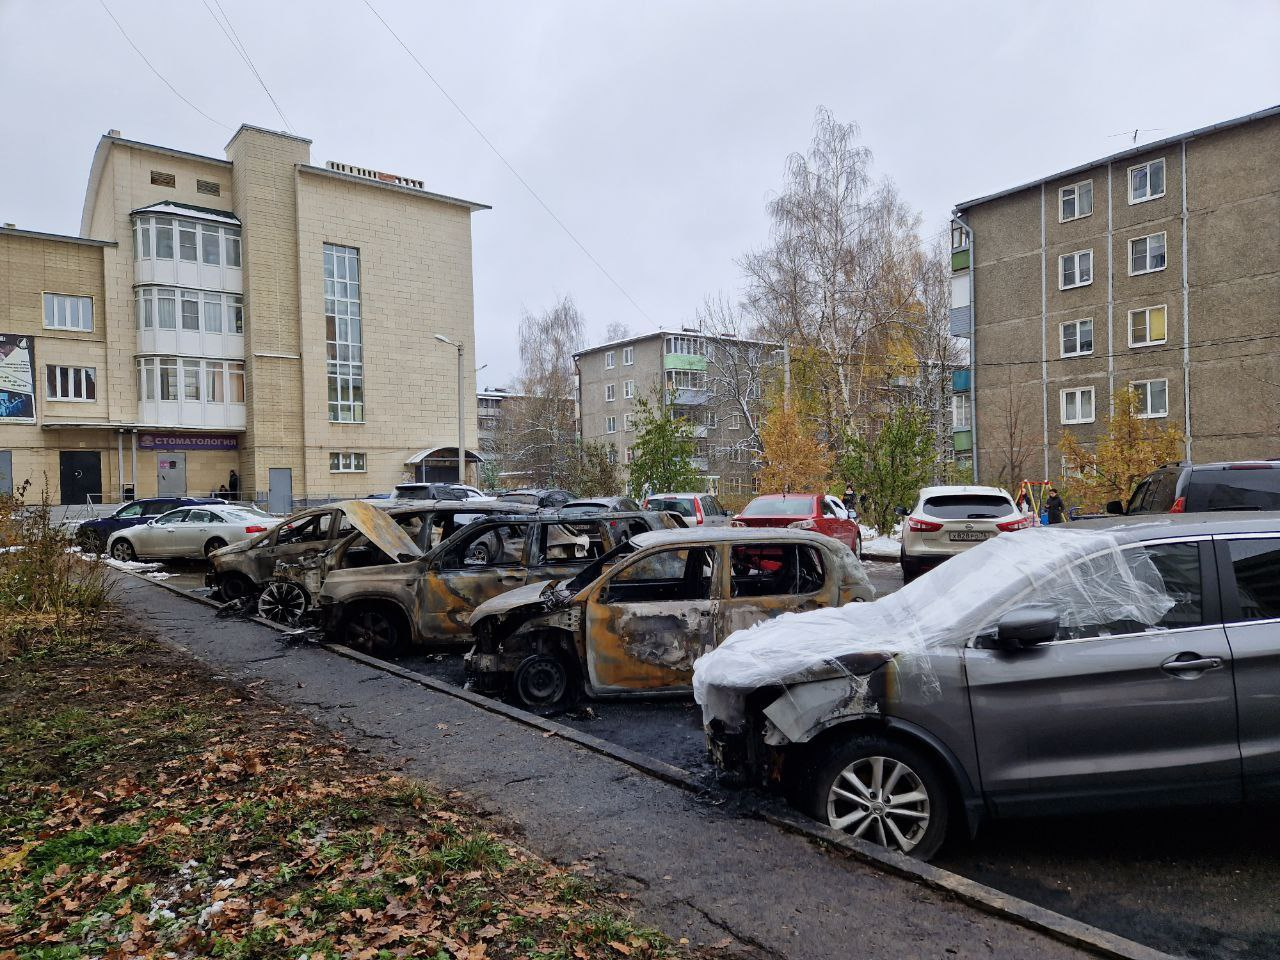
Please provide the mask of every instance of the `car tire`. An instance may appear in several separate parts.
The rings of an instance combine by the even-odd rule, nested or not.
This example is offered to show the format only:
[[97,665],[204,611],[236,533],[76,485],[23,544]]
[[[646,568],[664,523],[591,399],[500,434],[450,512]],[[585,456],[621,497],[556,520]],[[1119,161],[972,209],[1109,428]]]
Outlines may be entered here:
[[900,563],[902,571],[904,585],[913,581],[919,577],[922,571],[919,564],[907,557],[904,550],[900,555]]
[[802,805],[806,813],[830,828],[927,862],[936,854],[948,836],[952,799],[946,780],[933,759],[920,750],[879,735],[859,735],[838,745],[822,759],[802,795]]
[[296,626],[310,605],[309,597],[305,589],[292,581],[282,580],[273,580],[266,584],[257,601],[257,615],[264,619],[287,626]]
[[400,610],[386,603],[366,603],[355,607],[344,618],[342,634],[344,643],[352,648],[373,656],[392,656],[402,651],[407,645],[409,638],[409,625]]
[[113,559],[122,562],[134,562],[138,559],[136,551],[130,542],[126,539],[122,538],[118,538],[112,544],[110,548],[110,554]]
[[105,551],[105,539],[101,534],[89,532],[77,534],[77,539],[82,552],[96,554],[100,555]]
[[223,538],[217,537],[213,537],[204,545],[203,552],[207,558],[213,552],[227,546],[227,542]]
[[541,715],[563,711],[575,702],[579,693],[579,682],[576,674],[566,658],[552,651],[529,655],[517,666],[512,678],[512,696],[522,708]]
[[253,581],[243,574],[237,573],[228,573],[218,576],[215,582],[216,592],[223,602],[232,602],[240,600],[252,594],[257,588]]

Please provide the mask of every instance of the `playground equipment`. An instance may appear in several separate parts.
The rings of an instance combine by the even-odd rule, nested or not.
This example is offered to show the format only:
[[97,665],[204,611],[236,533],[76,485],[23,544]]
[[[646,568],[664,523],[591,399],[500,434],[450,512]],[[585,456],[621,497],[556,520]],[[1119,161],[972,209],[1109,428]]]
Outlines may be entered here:
[[1047,524],[1047,512],[1045,508],[1049,489],[1056,485],[1051,481],[1023,480],[1020,484],[1014,501],[1028,513],[1038,518],[1038,522],[1042,525]]

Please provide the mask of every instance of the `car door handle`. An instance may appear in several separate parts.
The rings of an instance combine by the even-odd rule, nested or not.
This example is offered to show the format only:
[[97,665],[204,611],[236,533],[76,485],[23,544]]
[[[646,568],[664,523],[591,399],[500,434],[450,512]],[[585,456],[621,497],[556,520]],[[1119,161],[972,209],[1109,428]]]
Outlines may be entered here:
[[1162,669],[1175,675],[1187,672],[1200,672],[1220,668],[1223,664],[1223,659],[1219,657],[1201,657],[1196,654],[1179,654],[1178,656],[1165,661],[1162,665]]

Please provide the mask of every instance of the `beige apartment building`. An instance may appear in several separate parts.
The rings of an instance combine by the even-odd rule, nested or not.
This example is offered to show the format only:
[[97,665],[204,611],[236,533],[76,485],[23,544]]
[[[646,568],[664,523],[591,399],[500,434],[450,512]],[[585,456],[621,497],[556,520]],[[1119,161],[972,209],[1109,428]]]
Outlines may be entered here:
[[756,477],[761,451],[759,432],[765,383],[781,372],[780,348],[776,343],[705,334],[695,329],[660,330],[595,346],[575,354],[579,386],[579,429],[582,440],[603,443],[626,475],[637,436],[636,415],[642,399],[655,407],[666,405],[692,425],[696,445],[695,467],[702,475],[707,492],[733,497],[758,493]]
[[367,495],[406,479],[449,479],[457,477],[459,396],[465,397],[466,460],[476,463],[474,362],[463,363],[465,383],[458,389],[458,350],[474,359],[471,214],[486,206],[426,191],[420,181],[341,163],[313,166],[309,140],[244,124],[226,145],[224,159],[126,139],[115,130],[102,137],[94,154],[78,237],[0,227],[0,492],[26,480],[48,486],[55,502],[80,503],[159,495],[207,495],[224,487],[283,511],[303,500]]
[[1176,426],[1185,436],[1185,458],[1199,462],[1280,456],[1280,163],[1280,106],[1124,151],[1031,183],[956,205],[953,226],[952,333],[972,338],[972,375],[956,375],[956,451],[975,453],[975,477],[1006,483],[1063,476],[1060,437],[1069,429],[1084,441],[1096,441],[1121,390],[1135,391],[1140,415]]

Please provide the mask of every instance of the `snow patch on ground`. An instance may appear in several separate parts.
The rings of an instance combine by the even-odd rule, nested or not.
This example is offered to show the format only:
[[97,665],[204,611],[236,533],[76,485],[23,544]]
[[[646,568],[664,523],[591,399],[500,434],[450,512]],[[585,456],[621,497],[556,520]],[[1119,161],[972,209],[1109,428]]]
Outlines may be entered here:
[[890,535],[883,535],[875,528],[868,527],[864,529],[863,552],[868,559],[899,561],[901,548],[901,525],[896,525]]
[[[128,561],[120,561],[108,556],[102,555],[97,558],[102,562],[114,568],[127,571],[151,574],[162,569],[162,564],[154,562]],[[168,573],[163,576],[170,576]]]

